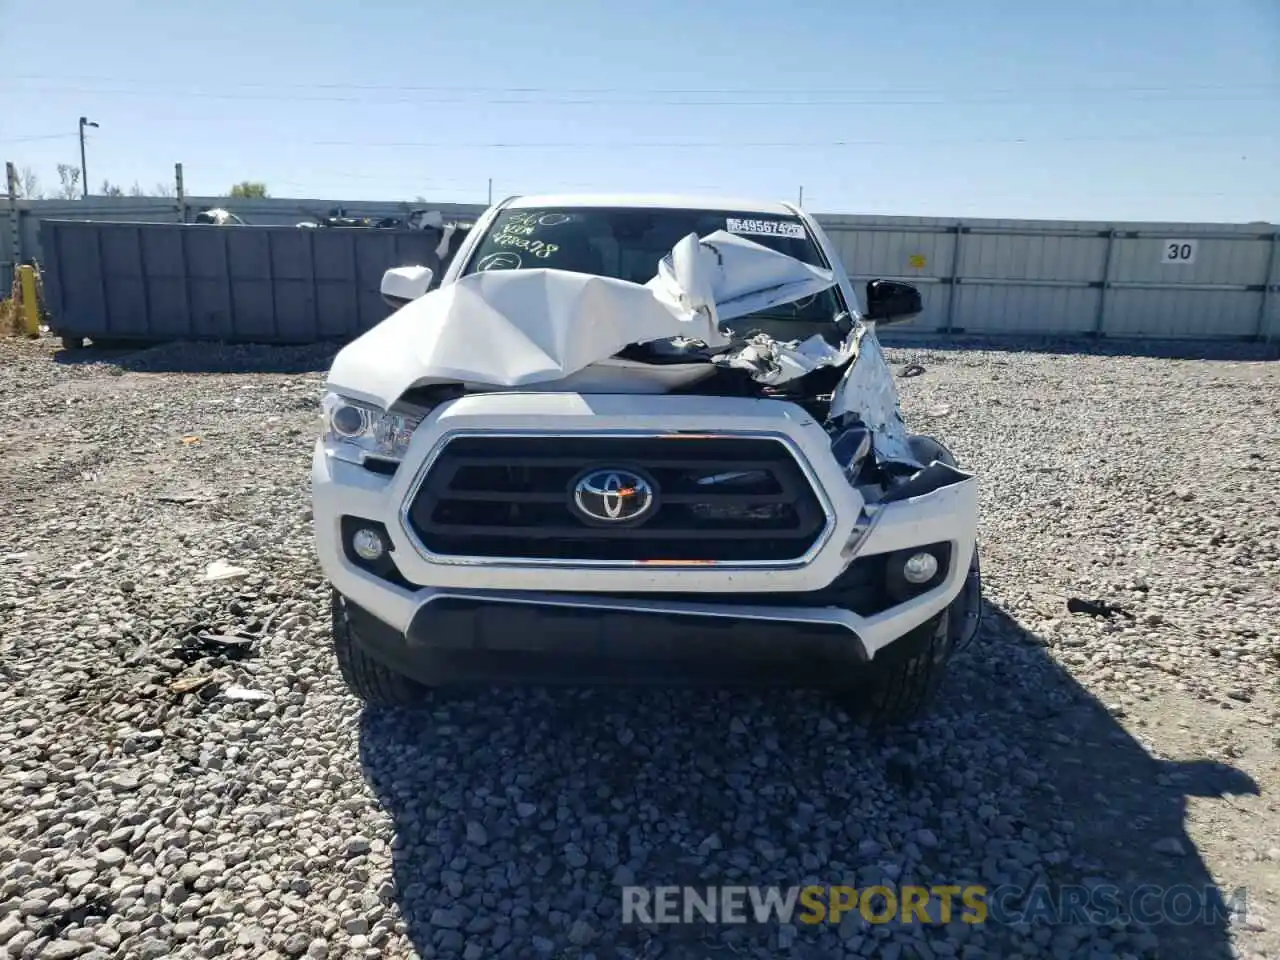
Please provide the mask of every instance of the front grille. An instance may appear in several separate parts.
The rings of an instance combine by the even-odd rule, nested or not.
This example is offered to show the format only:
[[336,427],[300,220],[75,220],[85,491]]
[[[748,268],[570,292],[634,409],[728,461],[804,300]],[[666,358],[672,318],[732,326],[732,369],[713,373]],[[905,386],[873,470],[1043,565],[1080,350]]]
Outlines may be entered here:
[[[774,439],[750,437],[672,437],[541,436],[537,437],[463,436],[451,439],[433,462],[408,511],[408,522],[424,547],[435,555],[448,556],[631,563],[675,561],[771,564],[803,558],[821,534],[828,520],[808,479],[786,444]],[[636,524],[588,524],[572,506],[574,482],[588,470],[609,468],[634,470],[651,479],[657,493],[655,510]]]

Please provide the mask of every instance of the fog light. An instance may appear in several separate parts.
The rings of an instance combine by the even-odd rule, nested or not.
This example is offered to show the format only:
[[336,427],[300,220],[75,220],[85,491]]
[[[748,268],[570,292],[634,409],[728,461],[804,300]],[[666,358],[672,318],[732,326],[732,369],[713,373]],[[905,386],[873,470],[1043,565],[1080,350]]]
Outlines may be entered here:
[[918,585],[926,583],[935,576],[938,570],[938,562],[934,555],[928,552],[918,552],[910,556],[903,565],[903,576],[910,583]]
[[376,561],[382,556],[386,549],[381,536],[374,530],[367,528],[360,528],[352,535],[352,548],[359,557],[367,561]]

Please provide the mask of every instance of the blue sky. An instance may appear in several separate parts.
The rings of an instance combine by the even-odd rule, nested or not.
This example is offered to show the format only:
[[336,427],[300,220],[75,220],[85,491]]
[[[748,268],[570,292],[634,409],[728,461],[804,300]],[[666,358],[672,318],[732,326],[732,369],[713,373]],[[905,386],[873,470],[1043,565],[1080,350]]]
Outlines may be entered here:
[[414,2],[63,0],[25,5],[0,38],[0,157],[34,169],[49,189],[59,162],[78,163],[76,122],[81,113],[100,123],[87,148],[91,190],[107,178],[124,186],[171,180],[174,161],[182,160],[189,194],[220,194],[239,179],[263,180],[274,196],[484,202],[491,176],[494,194],[571,190],[688,191],[794,199],[803,184],[805,206],[815,211],[920,215],[1280,222],[1280,3],[1275,0],[966,0],[796,0],[658,0],[625,4],[574,0],[467,3]]

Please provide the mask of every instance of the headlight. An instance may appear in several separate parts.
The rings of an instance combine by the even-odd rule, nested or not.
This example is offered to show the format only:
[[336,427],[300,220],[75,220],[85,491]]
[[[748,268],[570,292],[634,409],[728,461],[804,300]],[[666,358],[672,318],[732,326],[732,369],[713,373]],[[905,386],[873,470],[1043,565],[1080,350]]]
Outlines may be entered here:
[[327,393],[322,400],[323,434],[324,443],[335,457],[361,464],[367,455],[397,461],[402,460],[415,430],[426,414],[425,410],[407,410],[396,407],[389,411],[384,411],[375,406],[347,398],[335,393]]

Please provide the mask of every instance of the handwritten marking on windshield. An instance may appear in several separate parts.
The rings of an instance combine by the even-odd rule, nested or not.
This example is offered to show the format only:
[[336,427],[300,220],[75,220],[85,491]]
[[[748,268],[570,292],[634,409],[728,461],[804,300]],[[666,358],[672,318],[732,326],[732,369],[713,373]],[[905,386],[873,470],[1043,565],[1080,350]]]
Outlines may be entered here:
[[537,211],[518,211],[508,213],[504,221],[503,233],[510,228],[517,228],[530,231],[536,227],[555,227],[571,221],[572,216],[561,213],[544,213]]
[[522,265],[522,259],[519,254],[508,251],[501,251],[484,256],[477,264],[477,272],[484,272],[494,270],[519,269]]
[[558,244],[547,243],[540,240],[532,240],[526,237],[518,236],[504,233],[492,238],[492,243],[496,245],[514,247],[527,251],[537,257],[546,259],[560,249]]

